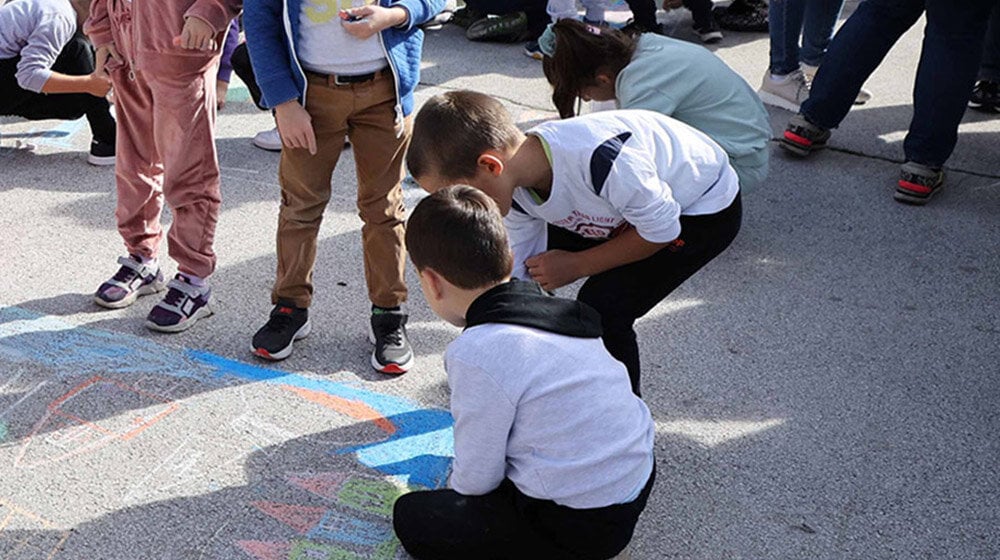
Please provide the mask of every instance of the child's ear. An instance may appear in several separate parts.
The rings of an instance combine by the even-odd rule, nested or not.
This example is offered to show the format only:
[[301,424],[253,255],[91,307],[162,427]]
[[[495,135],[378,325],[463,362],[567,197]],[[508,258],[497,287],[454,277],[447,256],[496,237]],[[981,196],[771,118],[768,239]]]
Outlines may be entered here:
[[427,267],[420,271],[419,274],[424,283],[427,288],[427,295],[431,297],[436,301],[441,300],[444,294],[444,278],[431,268]]
[[488,152],[484,152],[477,160],[477,164],[478,168],[485,170],[491,175],[498,176],[504,171],[504,163],[502,159],[494,153]]

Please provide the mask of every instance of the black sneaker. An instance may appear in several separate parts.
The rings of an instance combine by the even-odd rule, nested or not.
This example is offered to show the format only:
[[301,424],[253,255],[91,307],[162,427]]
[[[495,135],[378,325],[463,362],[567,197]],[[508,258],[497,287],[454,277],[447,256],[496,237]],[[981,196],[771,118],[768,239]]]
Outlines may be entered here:
[[719,27],[713,19],[706,24],[699,26],[694,26],[693,28],[695,32],[704,44],[712,44],[720,42],[723,38],[723,35]]
[[449,19],[449,23],[456,25],[463,29],[467,29],[475,22],[485,18],[488,14],[465,7],[457,10],[453,13],[451,18]]
[[778,145],[795,156],[805,157],[816,151],[825,148],[831,135],[829,130],[811,123],[800,114],[796,114],[790,121]]
[[270,314],[268,322],[257,331],[253,338],[251,351],[255,355],[264,359],[275,361],[284,359],[291,355],[294,341],[305,338],[310,334],[311,326],[308,315],[308,309],[296,307],[289,302],[280,300]]
[[374,308],[371,316],[372,340],[375,346],[371,359],[371,366],[381,373],[400,374],[407,372],[413,364],[414,356],[406,335],[405,325],[407,320],[407,315],[397,310],[386,310],[379,308]]
[[900,176],[894,196],[895,201],[915,205],[924,205],[937,193],[944,187],[945,172],[939,168],[934,168],[914,162],[906,162],[901,166]]
[[968,104],[969,107],[980,111],[989,112],[1000,113],[1000,82],[985,80],[980,80],[975,86]]
[[734,1],[729,7],[718,7],[713,10],[713,14],[717,22],[722,29],[740,32],[768,32],[769,28],[767,4],[759,0]]
[[106,142],[95,140],[91,143],[89,154],[87,160],[89,164],[97,166],[111,166],[115,165],[116,157],[116,148],[114,142]]

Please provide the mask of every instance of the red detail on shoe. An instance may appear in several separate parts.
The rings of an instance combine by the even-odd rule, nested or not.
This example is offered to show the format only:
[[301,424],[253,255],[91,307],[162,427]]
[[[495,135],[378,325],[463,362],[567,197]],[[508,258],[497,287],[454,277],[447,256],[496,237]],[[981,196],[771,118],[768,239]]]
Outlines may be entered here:
[[380,370],[380,372],[390,374],[401,374],[406,373],[407,370],[403,369],[399,365],[395,364],[390,364],[383,366]]
[[812,146],[813,141],[794,133],[787,129],[784,133],[784,137],[788,140],[804,146]]
[[255,354],[261,357],[268,359],[273,359],[273,358],[266,349],[261,348],[257,348],[256,350],[255,348]]
[[290,307],[280,307],[278,310],[279,313],[286,314],[292,314],[294,310]]
[[914,183],[901,179],[899,182],[899,187],[909,191],[912,191],[921,194],[930,194],[934,188]]

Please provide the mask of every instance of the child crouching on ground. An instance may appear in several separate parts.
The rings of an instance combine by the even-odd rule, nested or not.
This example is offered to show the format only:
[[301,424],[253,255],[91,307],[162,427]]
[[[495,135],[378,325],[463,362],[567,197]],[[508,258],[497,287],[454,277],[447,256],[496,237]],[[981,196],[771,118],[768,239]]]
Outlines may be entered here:
[[454,91],[431,98],[417,115],[407,165],[420,186],[431,192],[460,182],[478,188],[495,200],[505,217],[514,256],[514,277],[533,279],[549,291],[587,277],[577,297],[601,313],[605,345],[612,356],[626,364],[634,391],[639,394],[640,362],[634,322],[725,249],[735,237],[741,225],[740,183],[722,148],[704,134],[676,120],[651,111],[631,110],[601,112],[566,120],[545,122],[522,134],[498,100],[472,91]]
[[547,296],[536,283],[511,280],[512,256],[498,207],[486,194],[464,185],[441,189],[420,202],[407,223],[406,242],[428,304],[443,319],[466,330],[448,346],[444,357],[451,394],[451,411],[454,417],[455,456],[449,489],[410,493],[399,498],[394,507],[394,529],[405,549],[416,558],[453,559],[487,558],[608,559],[625,549],[654,484],[653,439],[655,430],[648,408],[630,389],[623,365],[609,355],[600,341],[601,327],[597,312],[580,302]]

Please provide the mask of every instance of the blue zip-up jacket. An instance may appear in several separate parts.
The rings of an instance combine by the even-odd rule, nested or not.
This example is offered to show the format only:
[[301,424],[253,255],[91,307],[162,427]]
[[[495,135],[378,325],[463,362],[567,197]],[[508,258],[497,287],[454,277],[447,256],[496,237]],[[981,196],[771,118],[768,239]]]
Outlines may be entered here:
[[[270,109],[294,98],[304,105],[307,93],[306,80],[297,55],[300,37],[299,29],[302,0],[245,0],[243,20],[252,67],[262,94],[262,103]],[[413,92],[419,80],[423,33],[417,26],[431,19],[443,9],[446,0],[377,0],[381,7],[402,7],[408,12],[409,18],[405,26],[388,28],[380,32],[380,41],[385,52],[394,76],[397,95],[396,113],[401,118],[412,113],[414,106]]]

